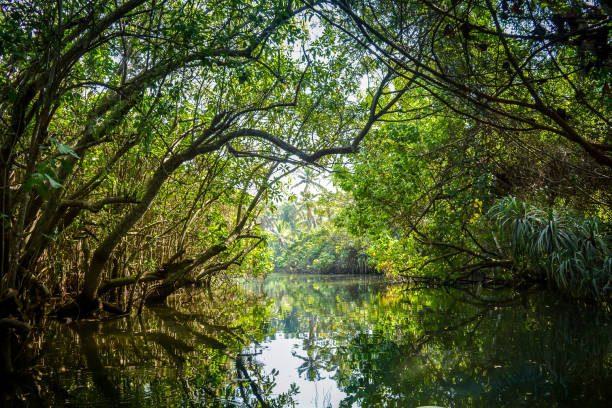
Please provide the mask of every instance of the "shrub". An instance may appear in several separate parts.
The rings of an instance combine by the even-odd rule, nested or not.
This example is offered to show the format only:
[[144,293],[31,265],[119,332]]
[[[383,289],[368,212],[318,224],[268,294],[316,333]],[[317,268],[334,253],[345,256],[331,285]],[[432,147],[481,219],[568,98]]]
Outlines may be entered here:
[[612,240],[611,226],[596,217],[586,218],[555,210],[544,210],[520,201],[513,197],[506,197],[492,206],[488,212],[488,217],[498,227],[497,236],[500,249],[510,252],[510,256],[517,267],[529,269],[536,274],[540,274],[560,289],[573,295],[604,299],[609,297],[612,291],[612,252],[610,248]]

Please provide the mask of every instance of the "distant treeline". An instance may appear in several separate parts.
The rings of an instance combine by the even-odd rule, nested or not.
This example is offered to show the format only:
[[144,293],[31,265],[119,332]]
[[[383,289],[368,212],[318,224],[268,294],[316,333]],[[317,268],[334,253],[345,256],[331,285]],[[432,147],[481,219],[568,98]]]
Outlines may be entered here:
[[342,207],[347,197],[343,192],[330,192],[317,181],[317,174],[311,169],[305,168],[298,176],[298,186],[304,186],[302,191],[290,202],[285,202],[277,208],[270,208],[262,219],[262,227],[272,235],[271,246],[274,257],[274,271],[279,272],[337,274],[368,274],[379,273],[367,252],[369,247],[368,240],[349,233],[342,223],[340,217]]

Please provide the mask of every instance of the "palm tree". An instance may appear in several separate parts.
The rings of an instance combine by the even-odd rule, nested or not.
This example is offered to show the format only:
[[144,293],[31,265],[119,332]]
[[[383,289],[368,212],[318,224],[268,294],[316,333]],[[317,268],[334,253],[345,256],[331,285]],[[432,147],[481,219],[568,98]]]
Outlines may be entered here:
[[294,204],[288,202],[281,204],[279,217],[280,221],[287,223],[291,230],[295,230],[297,219],[297,210]]
[[280,219],[274,222],[270,231],[278,241],[281,247],[285,248],[289,241],[292,233],[292,229],[289,224],[282,219]]
[[305,374],[306,379],[310,381],[317,381],[321,379],[320,370],[325,369],[324,363],[321,359],[321,354],[317,348],[315,343],[316,339],[316,331],[319,319],[318,315],[310,316],[309,323],[309,333],[308,338],[304,340],[304,349],[306,352],[306,356],[302,356],[293,351],[292,355],[302,360],[303,362],[298,369],[298,376]]
[[304,185],[304,188],[301,194],[302,196],[302,204],[305,206],[308,224],[309,228],[317,228],[317,222],[314,213],[314,208],[315,204],[314,199],[318,194],[313,192],[312,190],[326,191],[325,187],[317,181],[317,175],[313,169],[306,167],[298,176],[299,181],[296,186]]
[[563,290],[582,295],[605,299],[612,293],[612,252],[610,244],[612,240],[612,227],[596,218],[583,218],[557,212],[556,210],[544,210],[520,201],[513,197],[506,197],[492,206],[488,213],[489,218],[498,225],[499,231],[497,242],[505,243],[510,257],[518,267],[525,266],[535,272],[543,275]]

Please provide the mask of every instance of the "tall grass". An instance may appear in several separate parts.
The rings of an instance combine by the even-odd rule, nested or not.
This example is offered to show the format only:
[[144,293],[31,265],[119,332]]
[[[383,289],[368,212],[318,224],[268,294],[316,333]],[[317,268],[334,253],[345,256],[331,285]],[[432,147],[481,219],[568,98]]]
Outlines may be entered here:
[[513,197],[506,197],[492,206],[488,212],[488,217],[497,227],[498,240],[519,268],[528,268],[531,272],[544,275],[546,279],[562,290],[577,296],[583,296],[601,299],[609,298],[612,293],[612,225],[601,222],[597,217],[585,218],[552,210],[544,210],[520,201]]

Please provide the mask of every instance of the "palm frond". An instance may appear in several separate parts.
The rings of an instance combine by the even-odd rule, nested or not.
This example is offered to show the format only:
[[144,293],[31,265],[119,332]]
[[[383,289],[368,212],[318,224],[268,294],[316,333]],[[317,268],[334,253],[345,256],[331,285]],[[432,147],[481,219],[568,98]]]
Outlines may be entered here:
[[487,213],[488,218],[496,225],[498,232],[494,236],[501,242],[508,242],[512,258],[517,265],[525,264],[533,271],[540,272],[559,288],[580,296],[587,296],[597,298],[608,298],[612,293],[612,227],[596,217],[584,218],[574,216],[554,210],[545,211],[518,200],[514,197],[505,197],[492,206]]

